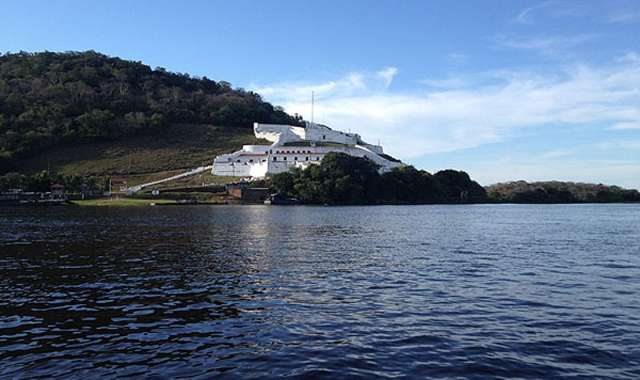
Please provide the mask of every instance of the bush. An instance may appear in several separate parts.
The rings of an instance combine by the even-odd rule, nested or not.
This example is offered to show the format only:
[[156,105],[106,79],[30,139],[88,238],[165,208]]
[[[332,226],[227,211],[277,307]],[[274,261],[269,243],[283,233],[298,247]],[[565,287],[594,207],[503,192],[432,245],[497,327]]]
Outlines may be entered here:
[[106,186],[95,177],[85,177],[73,175],[50,174],[46,171],[42,171],[31,175],[26,175],[15,173],[8,173],[0,177],[0,191],[4,192],[9,190],[18,189],[27,192],[49,192],[52,184],[59,184],[64,185],[66,192],[100,192],[104,191]]

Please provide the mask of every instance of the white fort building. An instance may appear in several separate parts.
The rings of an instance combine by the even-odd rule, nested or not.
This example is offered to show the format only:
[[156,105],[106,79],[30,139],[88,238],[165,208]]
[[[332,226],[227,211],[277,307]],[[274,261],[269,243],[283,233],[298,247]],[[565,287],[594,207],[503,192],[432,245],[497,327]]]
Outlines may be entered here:
[[220,155],[213,160],[212,175],[248,177],[260,178],[267,175],[285,172],[294,167],[305,168],[311,165],[320,163],[325,155],[332,152],[344,153],[352,156],[366,158],[379,165],[381,173],[403,165],[399,160],[385,154],[381,146],[369,144],[363,141],[358,134],[347,133],[333,130],[324,125],[307,122],[304,127],[284,125],[254,123],[254,133],[256,137],[270,141],[272,145],[244,145],[242,149],[233,153]]

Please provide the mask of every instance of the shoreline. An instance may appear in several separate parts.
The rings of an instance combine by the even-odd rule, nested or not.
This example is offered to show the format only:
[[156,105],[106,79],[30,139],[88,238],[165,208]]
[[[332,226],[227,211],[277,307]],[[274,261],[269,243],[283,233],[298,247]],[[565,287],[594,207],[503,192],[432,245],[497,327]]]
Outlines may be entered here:
[[[317,207],[355,207],[362,206],[366,207],[377,206],[465,206],[488,205],[592,205],[605,204],[609,205],[614,204],[640,204],[640,202],[597,202],[531,203],[497,202],[461,203],[418,203],[414,204],[402,203],[351,204],[307,204],[283,205],[256,203],[228,202],[206,202],[184,203],[169,199],[160,199],[156,200],[128,198],[121,198],[119,199],[70,201],[62,206],[93,207],[145,207],[168,206],[273,206],[281,206],[290,207],[294,206]],[[49,206],[47,205],[27,205],[30,206]]]

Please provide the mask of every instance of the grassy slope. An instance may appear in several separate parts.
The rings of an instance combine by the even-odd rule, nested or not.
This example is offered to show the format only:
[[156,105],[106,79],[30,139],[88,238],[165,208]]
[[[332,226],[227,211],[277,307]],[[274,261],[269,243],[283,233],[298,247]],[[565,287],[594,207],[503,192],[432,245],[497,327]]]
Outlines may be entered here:
[[[133,137],[116,141],[84,144],[57,148],[25,160],[21,164],[21,171],[26,173],[50,169],[61,173],[100,176],[127,175],[129,186],[167,177],[197,166],[210,165],[216,155],[237,150],[244,144],[265,143],[255,138],[251,129],[182,124],[172,126],[157,134]],[[171,184],[172,186],[193,185],[204,183],[224,183],[232,179],[224,177],[216,177],[206,173]]]

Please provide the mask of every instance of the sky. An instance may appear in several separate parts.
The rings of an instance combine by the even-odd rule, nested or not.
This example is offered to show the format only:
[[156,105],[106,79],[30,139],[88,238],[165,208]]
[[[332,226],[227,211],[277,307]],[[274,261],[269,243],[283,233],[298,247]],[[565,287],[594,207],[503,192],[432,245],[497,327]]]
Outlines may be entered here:
[[359,133],[369,143],[381,142],[386,152],[410,164],[432,172],[447,168],[464,170],[483,185],[510,180],[560,180],[614,184],[640,190],[640,0],[577,1],[404,1],[400,0],[230,1],[59,1],[3,0],[0,9],[0,52],[36,51],[95,51],[183,73],[231,82],[233,86],[256,91],[272,103],[311,120],[311,91],[315,94],[314,120],[337,129]]

